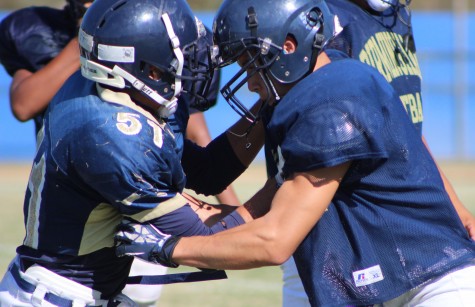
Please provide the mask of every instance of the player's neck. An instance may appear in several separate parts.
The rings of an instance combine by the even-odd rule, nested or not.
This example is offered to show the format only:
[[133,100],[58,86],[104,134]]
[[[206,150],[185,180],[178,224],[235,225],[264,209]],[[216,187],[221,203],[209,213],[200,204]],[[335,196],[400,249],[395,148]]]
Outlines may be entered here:
[[322,52],[318,55],[317,60],[313,71],[315,71],[324,66],[330,63],[331,61],[327,54],[324,52]]

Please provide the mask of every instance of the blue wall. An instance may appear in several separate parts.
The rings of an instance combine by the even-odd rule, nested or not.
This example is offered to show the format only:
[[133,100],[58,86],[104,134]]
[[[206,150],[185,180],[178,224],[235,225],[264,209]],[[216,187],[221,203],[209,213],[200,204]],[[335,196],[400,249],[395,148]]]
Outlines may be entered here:
[[[419,59],[423,77],[424,125],[424,134],[434,155],[440,159],[451,159],[456,158],[475,159],[475,31],[468,31],[475,28],[475,14],[469,14],[467,36],[464,41],[467,61],[464,65],[464,72],[462,77],[457,71],[457,67],[454,59],[454,17],[451,13],[443,12],[432,13],[420,12],[413,12],[413,24]],[[34,154],[35,144],[34,128],[32,122],[22,123],[16,121],[12,115],[9,107],[8,90],[10,78],[1,66],[0,76],[0,161],[31,160]],[[210,131],[213,137],[219,134],[235,121],[238,117],[221,97],[217,105],[205,113]],[[454,88],[457,84],[465,88],[465,94],[457,100],[454,96]],[[211,25],[213,14],[200,12],[199,16],[207,25]],[[236,71],[236,67],[232,66],[224,70],[222,79],[227,80],[232,73]],[[462,121],[457,117],[456,109],[464,109]],[[0,20],[4,17],[6,13],[0,13]],[[264,159],[261,153],[258,158]],[[463,127],[458,124],[463,121]]]

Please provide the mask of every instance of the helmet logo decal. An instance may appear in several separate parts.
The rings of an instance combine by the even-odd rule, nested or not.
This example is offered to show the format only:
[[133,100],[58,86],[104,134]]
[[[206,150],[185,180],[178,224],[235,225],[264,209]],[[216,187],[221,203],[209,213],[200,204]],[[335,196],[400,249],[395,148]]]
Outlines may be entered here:
[[98,44],[98,58],[101,60],[123,63],[135,63],[135,47],[117,46],[111,46],[102,44]]

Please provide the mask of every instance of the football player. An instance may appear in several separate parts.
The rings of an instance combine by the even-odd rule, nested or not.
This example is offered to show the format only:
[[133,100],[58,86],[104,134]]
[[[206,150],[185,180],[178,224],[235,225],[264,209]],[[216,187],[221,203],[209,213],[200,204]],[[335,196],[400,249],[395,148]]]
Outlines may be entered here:
[[251,117],[237,95],[244,82],[268,104],[264,111],[267,142],[278,169],[276,177],[281,185],[272,200],[270,211],[262,217],[233,229],[209,236],[180,238],[155,231],[157,244],[141,244],[139,239],[144,226],[127,223],[117,235],[119,255],[131,254],[142,248],[143,259],[173,266],[180,264],[206,268],[242,269],[281,264],[293,254],[311,306],[361,306],[380,304],[387,306],[417,305],[444,306],[456,302],[460,306],[470,306],[475,299],[475,244],[466,231],[445,189],[443,181],[436,165],[404,108],[399,95],[376,69],[350,58],[343,52],[328,48],[340,27],[323,0],[279,0],[273,1],[225,0],[218,11],[214,24],[214,34],[221,65],[238,62],[242,70],[223,87],[223,94],[243,116]]
[[[394,88],[398,94],[412,122],[422,137],[422,124],[423,120],[421,86],[422,78],[416,55],[416,49],[412,30],[410,9],[409,7],[410,1],[388,0],[326,0],[330,11],[338,16],[338,22],[343,30],[336,38],[329,43],[329,47],[343,51],[351,57],[376,68]],[[282,265],[283,273],[283,307],[308,306],[308,301],[292,258]],[[457,196],[452,186],[445,176],[443,172],[439,169],[448,193],[462,221],[472,238],[475,239],[475,218],[466,208]],[[268,159],[269,176],[276,174],[277,167],[272,164],[272,159]]]
[[[197,59],[199,39],[204,32],[185,0],[97,0],[89,7],[79,30],[79,38],[81,69],[68,79],[48,106],[37,140],[38,147],[25,196],[24,206],[26,235],[0,285],[0,306],[105,306],[117,301],[131,307],[136,304],[120,293],[127,281],[133,257],[120,258],[115,255],[114,236],[118,224],[125,217],[178,235],[211,234],[243,223],[251,215],[244,205],[225,217],[217,216],[218,210],[181,194],[186,182],[199,181],[205,194],[207,185],[217,190],[227,187],[220,177],[196,177],[183,171],[181,160],[189,105],[178,101],[184,80],[203,83],[203,92],[186,87],[187,92],[203,98],[210,81],[210,72],[205,63]],[[223,172],[230,168],[228,156],[237,148],[256,155],[263,142],[262,135],[255,139],[251,133],[231,145],[225,133],[205,149],[193,155],[194,144],[189,145],[187,151],[196,161],[211,161]],[[243,121],[235,125],[232,132],[247,131],[249,124]],[[245,158],[236,161],[234,174],[245,170]],[[226,158],[216,159],[214,151],[227,153]],[[201,170],[195,170],[195,174],[202,175]]]
[[[34,6],[18,10],[6,17],[0,25],[0,61],[12,78],[10,93],[11,109],[16,118],[21,121],[34,120],[36,133],[40,130],[43,119],[43,115],[50,101],[68,77],[80,68],[79,47],[77,39],[78,27],[82,17],[93,1],[89,0],[67,0],[67,5],[62,9]],[[208,105],[190,109],[190,119],[186,127],[186,137],[204,147],[210,140],[209,135],[203,113],[199,111],[208,108],[216,102],[219,77],[215,74],[206,99],[202,98]],[[148,305],[154,304],[160,295],[161,289],[160,285],[147,286],[141,285],[131,285],[125,288],[124,292],[138,302]],[[142,275],[144,272],[158,274],[167,272],[165,267],[154,266],[138,261],[133,264],[131,273],[135,275]],[[229,204],[238,205],[239,201],[232,187],[232,186],[217,195],[218,202]],[[191,104],[198,105],[194,101],[198,98],[183,94],[179,99]],[[212,40],[208,29],[207,36],[200,39],[200,45]],[[188,79],[183,81],[188,84]]]
[[12,111],[17,120],[24,121],[34,119],[36,132],[40,130],[44,111],[54,95],[70,75],[79,69],[79,48],[77,40],[77,32],[80,21],[87,8],[94,1],[88,0],[68,0],[66,6],[62,9],[32,6],[18,10],[7,16],[0,24],[0,62],[12,79],[10,87],[10,102]]

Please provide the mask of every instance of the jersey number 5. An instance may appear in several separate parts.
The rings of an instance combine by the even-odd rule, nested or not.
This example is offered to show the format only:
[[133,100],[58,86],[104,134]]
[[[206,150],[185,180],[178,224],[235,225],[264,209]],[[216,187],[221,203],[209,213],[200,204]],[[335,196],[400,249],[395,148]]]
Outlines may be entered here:
[[[119,131],[127,135],[137,135],[142,129],[142,124],[139,119],[141,115],[129,113],[117,113],[117,122],[116,126]],[[151,120],[147,120],[148,125],[153,128],[153,141],[156,146],[160,148],[163,146],[163,131],[161,127],[157,124]]]

